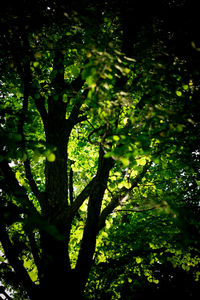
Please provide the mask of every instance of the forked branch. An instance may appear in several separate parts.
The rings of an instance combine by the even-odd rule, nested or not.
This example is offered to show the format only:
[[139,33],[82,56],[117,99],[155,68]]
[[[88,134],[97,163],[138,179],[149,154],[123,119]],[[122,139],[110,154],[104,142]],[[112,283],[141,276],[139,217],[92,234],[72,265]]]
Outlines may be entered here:
[[74,201],[71,207],[71,208],[70,212],[72,217],[75,215],[78,210],[85,200],[89,197],[91,189],[95,181],[95,176],[82,191],[77,197]]

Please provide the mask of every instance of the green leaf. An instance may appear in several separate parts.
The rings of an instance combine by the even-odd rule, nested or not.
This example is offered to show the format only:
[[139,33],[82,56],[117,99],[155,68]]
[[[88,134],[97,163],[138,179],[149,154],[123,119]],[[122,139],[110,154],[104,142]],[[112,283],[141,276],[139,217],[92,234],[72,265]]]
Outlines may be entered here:
[[136,263],[139,264],[143,261],[142,260],[140,257],[136,257]]
[[117,142],[118,141],[120,140],[119,136],[115,135],[113,136],[113,140]]
[[34,62],[33,65],[36,69],[39,65],[39,62]]
[[94,84],[95,84],[94,81],[94,77],[93,76],[88,76],[86,79],[86,81],[90,87],[91,86]]
[[124,157],[120,157],[119,159],[122,163],[124,166],[128,166],[130,162],[128,158]]
[[50,162],[54,162],[56,158],[55,154],[53,153],[51,153],[47,155],[47,160]]
[[176,128],[177,133],[178,132],[182,132],[183,130],[184,125],[180,124],[178,124]]
[[137,159],[137,165],[139,165],[144,166],[146,163],[146,159],[147,158],[143,157],[139,159]]
[[182,96],[182,92],[178,90],[177,92],[176,90],[176,94],[178,97]]
[[64,94],[63,97],[63,102],[66,103],[68,102],[68,98],[67,94]]

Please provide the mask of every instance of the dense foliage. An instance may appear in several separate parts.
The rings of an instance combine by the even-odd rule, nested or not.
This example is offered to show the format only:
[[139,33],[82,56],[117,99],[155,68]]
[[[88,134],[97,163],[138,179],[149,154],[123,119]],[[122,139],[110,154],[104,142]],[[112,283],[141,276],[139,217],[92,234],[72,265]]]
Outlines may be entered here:
[[199,168],[199,135],[200,131],[199,112],[200,61],[197,10],[193,1],[122,1],[118,0],[104,1],[55,1],[45,0],[32,2],[27,0],[7,3],[0,13],[0,69],[0,196],[0,293],[9,299],[8,290],[14,299],[61,299],[69,297],[76,299],[146,299],[147,295],[159,299],[166,299],[178,292],[181,298],[192,299],[199,290],[200,245]]

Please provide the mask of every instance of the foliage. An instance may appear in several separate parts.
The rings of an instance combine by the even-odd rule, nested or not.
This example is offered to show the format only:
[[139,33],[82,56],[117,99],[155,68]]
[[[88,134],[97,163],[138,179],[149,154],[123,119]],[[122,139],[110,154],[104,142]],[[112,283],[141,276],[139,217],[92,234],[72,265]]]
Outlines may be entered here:
[[[9,2],[0,15],[0,21],[2,25],[0,59],[1,72],[0,83],[1,88],[0,97],[0,192],[1,196],[0,209],[0,265],[1,283],[7,289],[12,290],[14,299],[61,298],[68,293],[78,299],[143,299],[150,294],[155,298],[170,296],[181,289],[181,279],[191,284],[185,287],[185,294],[189,300],[198,289],[200,256],[199,251],[200,230],[199,223],[199,193],[200,189],[198,140],[200,131],[199,120],[199,70],[200,62],[195,8],[187,1],[111,1],[35,1],[30,5],[29,0],[13,4]],[[171,285],[170,291],[166,295],[166,290]]]

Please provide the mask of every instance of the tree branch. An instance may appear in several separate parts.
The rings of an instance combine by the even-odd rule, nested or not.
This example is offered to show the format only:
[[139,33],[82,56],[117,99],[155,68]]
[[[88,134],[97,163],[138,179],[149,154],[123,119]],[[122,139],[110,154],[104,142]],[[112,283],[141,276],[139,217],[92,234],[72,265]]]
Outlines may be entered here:
[[77,197],[73,203],[70,210],[71,215],[74,216],[75,214],[86,199],[89,197],[91,189],[95,181],[95,176],[82,191]]
[[[54,89],[54,94],[59,97],[63,95],[65,86],[64,77],[64,55],[62,50],[55,50],[55,55],[53,65],[53,71],[55,74],[55,75],[52,80],[52,85]],[[62,102],[62,99],[61,100]]]
[[46,131],[48,120],[48,116],[45,106],[45,98],[41,96],[39,97],[41,98],[37,99],[34,96],[34,92],[32,96],[33,97],[35,104],[36,107],[41,117],[44,127],[45,131]]
[[108,216],[108,215],[112,213],[116,207],[120,205],[121,203],[129,198],[129,194],[127,193],[123,194],[125,195],[118,195],[114,196],[107,206],[103,209],[99,218],[98,227],[98,231],[100,231],[105,225],[106,219]]
[[27,112],[28,110],[28,102],[30,86],[30,69],[29,62],[26,62],[24,70],[23,78],[24,80],[23,85],[24,83],[24,90],[23,105],[21,110],[19,122],[18,127],[18,131],[21,135],[22,137],[22,141],[24,144],[24,134],[23,129]]
[[[19,122],[18,127],[18,131],[22,138],[21,142],[21,146],[23,151],[26,152],[26,142],[24,132],[24,126],[26,117],[28,110],[28,103],[29,95],[31,88],[30,82],[31,82],[30,62],[31,61],[27,60],[24,65],[23,74],[21,74],[24,86],[24,94],[22,110],[21,110]],[[34,180],[32,175],[29,158],[27,158],[24,163],[25,170],[26,176],[29,182],[30,187],[36,198],[39,198],[40,193]]]
[[76,271],[82,275],[82,283],[84,287],[86,282],[88,277],[92,262],[93,255],[95,250],[96,242],[96,237],[98,233],[98,220],[105,191],[106,190],[109,173],[113,166],[113,159],[104,157],[104,152],[103,147],[100,143],[99,156],[98,167],[95,179],[90,191],[88,206],[86,223],[84,228],[83,237],[81,241],[80,249],[76,266]]
[[6,160],[0,162],[0,171],[1,175],[3,178],[3,180],[1,180],[1,187],[4,192],[9,195],[14,196],[18,204],[26,210],[28,210],[35,215],[38,216],[38,213],[36,209],[32,203],[29,199],[27,195],[27,193],[24,187],[19,184],[16,178],[14,173]]
[[89,118],[85,115],[78,117],[74,123],[74,125],[75,125],[82,122],[87,120]]
[[31,280],[27,272],[23,266],[23,262],[18,258],[17,254],[18,252],[14,244],[11,243],[9,236],[3,224],[0,224],[0,238],[4,251],[5,254],[9,262],[15,271],[18,277],[23,284],[26,290],[29,291],[30,294],[34,294],[35,285],[34,284]]
[[39,200],[40,200],[40,196],[41,194],[34,179],[33,180],[33,176],[31,170],[30,164],[30,160],[28,158],[24,161],[25,173],[27,180],[28,178],[29,185],[35,197]]
[[140,249],[136,251],[130,251],[132,252],[126,255],[122,256],[121,255],[119,259],[110,259],[107,261],[106,262],[102,262],[96,265],[98,268],[98,266],[102,267],[107,266],[108,268],[112,268],[116,267],[123,266],[130,263],[130,257],[146,257],[150,254],[152,253],[155,254],[159,254],[164,252],[168,250],[167,249],[166,247],[161,247],[157,249],[146,248],[148,249]]
[[152,164],[153,163],[151,160],[150,162],[146,164],[143,168],[142,172],[136,176],[134,180],[132,181],[131,186],[129,189],[127,189],[128,192],[129,190],[129,192],[133,190],[141,181],[144,176],[145,175]]
[[143,213],[157,209],[158,209],[165,206],[166,205],[159,205],[161,206],[154,207],[147,209],[140,209],[142,210],[134,209],[120,209],[115,212],[122,212],[120,211],[124,212]]
[[38,247],[37,247],[34,235],[34,233],[30,232],[28,235],[29,242],[30,244],[31,250],[35,264],[37,268],[39,276],[40,278],[41,268],[41,261],[39,255]]
[[[86,89],[81,95],[78,95],[78,96],[73,107],[70,115],[68,119],[68,123],[69,121],[72,125],[73,126],[77,124],[78,123],[82,122],[82,121],[87,119],[86,115],[81,116],[79,117],[81,111],[81,107],[83,103],[86,96],[86,91],[87,93]],[[70,83],[70,88],[74,89],[76,94],[78,94],[78,93],[82,87],[84,83],[85,82],[81,79],[81,75],[79,75],[79,77],[75,80]]]
[[72,166],[70,166],[69,182],[69,193],[70,205],[74,204],[73,203],[73,173]]
[[92,135],[97,132],[101,130],[101,129],[105,129],[106,132],[105,126],[101,126],[97,128],[95,128],[89,133],[88,138],[89,143],[93,145],[99,145],[99,142],[93,142],[91,139]]
[[84,83],[84,82],[81,77],[81,73],[76,79],[71,82],[66,84],[67,89],[69,86],[71,89],[71,86],[76,93],[83,87]]
[[107,218],[109,214],[111,214],[116,207],[120,205],[122,205],[120,204],[129,198],[129,197],[130,192],[136,187],[137,187],[148,170],[152,163],[153,162],[150,162],[145,165],[141,173],[137,175],[133,181],[132,180],[131,187],[129,188],[124,188],[122,189],[120,194],[114,195],[110,202],[103,210],[99,218],[99,230],[101,230],[105,225],[106,218]]
[[68,119],[67,120],[71,125],[72,126],[73,126],[78,123],[79,123],[78,118],[79,120],[79,115],[81,107],[83,103],[83,100],[80,98],[78,98],[75,103],[72,110],[70,115]]

